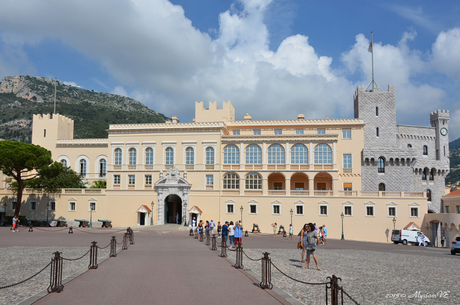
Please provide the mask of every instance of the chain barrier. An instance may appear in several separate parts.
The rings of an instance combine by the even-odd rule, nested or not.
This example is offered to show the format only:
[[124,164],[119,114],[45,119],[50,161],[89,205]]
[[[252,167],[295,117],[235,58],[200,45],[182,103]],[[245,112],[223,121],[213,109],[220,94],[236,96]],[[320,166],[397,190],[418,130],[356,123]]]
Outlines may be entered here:
[[26,279],[16,283],[4,286],[1,286],[0,289],[4,289],[16,286],[21,284],[31,279],[39,274],[49,267],[52,263],[53,262],[50,262],[42,269],[35,274]]
[[97,255],[98,249],[97,242],[95,241],[93,241],[90,250],[90,262],[88,266],[88,269],[97,269],[98,266],[97,261]]
[[107,246],[103,247],[99,247],[98,245],[98,249],[103,250],[109,247],[110,245],[111,247],[111,241]]
[[252,261],[261,261],[262,259],[263,258],[257,259],[253,259],[246,254],[247,253],[243,251],[243,253],[246,257]]
[[63,258],[61,259],[68,261],[75,261],[81,259],[87,255],[90,251],[89,249],[87,252],[80,257],[78,258],[73,259]]
[[61,257],[60,256],[60,251],[59,253],[58,251],[54,253],[55,257],[52,260],[50,276],[50,284],[47,290],[49,293],[54,292],[58,292],[58,293],[64,289],[64,287],[62,284],[62,273],[63,261]]
[[314,283],[302,281],[297,279],[293,278],[282,271],[272,262],[271,261],[272,266],[283,275],[294,281],[304,284],[311,285],[326,285],[330,282],[318,283]]
[[243,253],[243,248],[241,243],[238,243],[236,246],[235,253],[236,257],[236,261],[235,268],[239,269],[243,269],[243,258],[242,251]]
[[112,238],[110,244],[111,248],[110,246],[110,252],[109,257],[116,257],[117,255],[116,247],[117,243],[116,240],[116,236],[112,236]]
[[222,239],[221,246],[221,252],[220,257],[227,257],[227,250],[226,241],[223,237]]
[[269,253],[264,251],[263,255],[264,255],[262,259],[262,272],[261,277],[260,288],[265,289],[271,289],[273,288],[273,284],[271,282],[271,258],[269,258]]
[[[56,230],[55,229],[49,230],[42,229],[39,227],[32,227],[33,229],[46,232],[53,232],[53,233],[67,230],[69,229],[66,227],[62,229]],[[30,227],[29,230],[29,232],[31,232],[33,231],[30,231]]]
[[122,250],[127,250],[128,248],[129,240],[128,233],[124,233],[123,239],[123,243]]
[[344,287],[340,287],[340,289],[342,292],[342,305],[343,303],[343,294],[344,294],[353,302],[357,305],[359,305],[359,303],[350,296],[343,288]]
[[80,229],[74,228],[73,229],[73,230],[89,234],[112,234],[125,231],[127,229],[122,229],[117,231],[111,232],[88,232]]
[[206,238],[205,245],[208,246],[210,245],[210,234],[208,234],[210,233],[206,234]]
[[134,245],[135,244],[134,241],[134,233],[132,229],[130,228],[132,227],[128,227],[127,230],[128,235],[129,233],[129,239],[130,245]]
[[217,241],[216,236],[214,233],[212,236],[211,250],[213,251],[217,250]]

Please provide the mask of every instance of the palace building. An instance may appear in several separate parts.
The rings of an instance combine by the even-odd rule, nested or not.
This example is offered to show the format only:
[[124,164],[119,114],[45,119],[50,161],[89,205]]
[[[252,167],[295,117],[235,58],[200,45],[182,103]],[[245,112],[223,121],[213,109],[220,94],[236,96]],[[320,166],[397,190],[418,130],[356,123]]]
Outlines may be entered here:
[[[287,229],[291,222],[297,232],[305,222],[315,222],[318,226],[327,225],[329,238],[340,238],[343,230],[346,239],[388,242],[392,227],[401,228],[412,222],[421,227],[425,213],[440,212],[441,197],[445,195],[444,179],[449,171],[448,125],[450,112],[438,109],[429,115],[431,127],[396,125],[395,86],[389,86],[387,91],[380,91],[379,86],[370,91],[358,86],[354,98],[354,119],[308,119],[302,114],[290,120],[255,120],[247,113],[241,121],[235,120],[235,110],[230,102],[223,102],[223,108],[218,108],[217,102],[210,102],[208,108],[201,102],[195,102],[195,118],[193,122],[181,122],[174,116],[171,121],[159,124],[110,124],[107,139],[73,139],[73,120],[61,115],[34,115],[32,142],[50,150],[54,159],[80,173],[90,185],[97,180],[107,180],[107,189],[64,189],[61,194],[51,196],[39,194],[26,190],[21,214],[33,219],[42,218],[47,214],[44,207],[48,202],[53,219],[66,219],[70,225],[77,219],[111,219],[114,226],[145,226],[175,223],[178,214],[180,224],[189,226],[192,218],[219,221],[242,220],[244,229],[250,231],[255,223],[265,233],[272,232],[271,223],[282,225]],[[14,204],[14,196],[4,189],[9,214]]]

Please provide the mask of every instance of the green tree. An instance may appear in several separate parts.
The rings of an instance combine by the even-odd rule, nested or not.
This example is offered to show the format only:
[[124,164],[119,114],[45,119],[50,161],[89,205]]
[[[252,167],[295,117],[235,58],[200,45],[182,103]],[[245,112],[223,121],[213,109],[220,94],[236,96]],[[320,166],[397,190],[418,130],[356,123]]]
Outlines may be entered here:
[[57,175],[49,174],[39,176],[26,182],[25,185],[26,188],[32,188],[40,191],[44,193],[60,193],[62,190],[62,188],[86,188],[86,183],[83,179],[82,176],[70,168],[68,167],[63,167],[61,164],[61,168]]
[[52,176],[58,174],[62,167],[61,163],[55,162],[53,164],[50,151],[40,146],[26,143],[5,140],[0,142],[0,170],[6,175],[13,178],[16,183],[15,191],[17,192],[17,202],[14,214],[15,216],[19,216],[22,200],[24,186],[24,182],[31,180],[41,175],[48,175]]
[[92,188],[105,189],[107,184],[105,180],[96,180],[98,181],[94,181],[91,187]]

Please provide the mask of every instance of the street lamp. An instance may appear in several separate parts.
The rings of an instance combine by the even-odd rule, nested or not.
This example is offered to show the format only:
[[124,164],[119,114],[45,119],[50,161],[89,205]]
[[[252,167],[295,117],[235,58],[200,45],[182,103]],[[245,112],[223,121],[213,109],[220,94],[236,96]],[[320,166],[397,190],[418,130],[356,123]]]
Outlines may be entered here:
[[291,208],[290,212],[291,218],[291,226],[292,224],[293,210],[292,208]]
[[243,223],[243,215],[242,217],[243,213],[243,208],[244,210],[243,206],[240,207],[241,217],[241,223]]
[[154,203],[152,200],[151,205],[151,226],[153,226],[153,211]]
[[93,204],[91,201],[90,206],[90,220],[89,227],[92,228],[92,216],[93,208]]
[[394,228],[395,230],[396,219],[394,216],[392,220],[393,222]]
[[341,216],[342,222],[342,231],[341,240],[344,240],[344,232],[343,225],[343,221],[345,214],[344,216],[343,211],[340,216]]
[[47,207],[46,212],[47,210],[47,214],[46,227],[49,227],[48,216],[50,204],[51,203],[47,202],[46,207]]

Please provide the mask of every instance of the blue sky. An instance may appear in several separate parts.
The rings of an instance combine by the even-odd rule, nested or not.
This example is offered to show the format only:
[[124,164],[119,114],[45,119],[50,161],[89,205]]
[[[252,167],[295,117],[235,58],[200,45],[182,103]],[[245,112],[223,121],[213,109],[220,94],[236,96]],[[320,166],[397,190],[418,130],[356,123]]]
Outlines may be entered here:
[[303,112],[307,118],[353,117],[352,97],[357,85],[367,85],[371,79],[371,54],[366,50],[373,30],[375,79],[383,91],[390,84],[396,84],[398,123],[429,126],[429,112],[438,109],[449,109],[451,115],[450,140],[460,137],[460,18],[460,1],[388,1],[230,0],[97,0],[64,1],[54,0],[3,0],[0,15],[0,77],[21,74],[54,78],[91,90],[121,94],[137,99],[153,109],[170,116],[177,115],[181,121],[192,121],[195,101],[231,101],[236,109],[237,119],[241,119],[247,111],[255,119],[290,119]]

